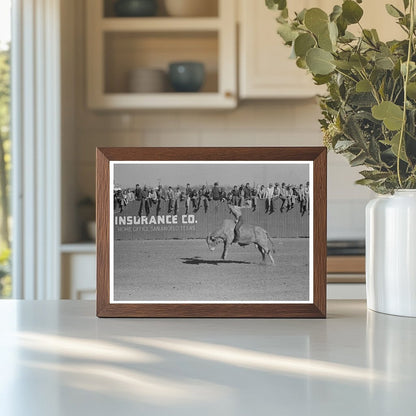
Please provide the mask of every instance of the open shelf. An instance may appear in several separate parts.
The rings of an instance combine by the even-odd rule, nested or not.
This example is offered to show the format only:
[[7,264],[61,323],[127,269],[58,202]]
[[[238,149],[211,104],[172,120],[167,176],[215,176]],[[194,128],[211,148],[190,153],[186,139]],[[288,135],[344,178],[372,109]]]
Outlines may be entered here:
[[96,246],[95,242],[85,241],[87,242],[67,243],[62,243],[60,249],[61,253],[74,254],[78,253],[93,254],[96,252]]
[[[186,17],[186,19],[193,19],[196,17],[218,17],[219,13],[219,0],[204,0],[204,12],[194,17]],[[99,0],[103,7],[102,17],[108,19],[116,17],[115,12],[115,4],[117,0]],[[145,19],[152,19],[160,17],[172,18],[176,17],[169,16],[167,8],[165,4],[165,0],[157,0],[157,12],[155,17],[144,17],[138,18],[142,20]],[[135,19],[130,17],[120,17],[120,19],[126,20]]]
[[[167,76],[170,63],[180,61],[194,61],[203,62],[205,69],[205,80],[200,92],[190,94],[194,95],[204,93],[218,93],[218,41],[216,32],[193,33],[183,32],[144,33],[130,32],[114,32],[105,34],[104,44],[105,64],[105,83],[104,90],[105,94],[130,94],[128,87],[129,71],[139,68],[148,68],[164,70]],[[166,90],[154,95],[175,93],[167,82]],[[185,98],[190,93],[182,93],[173,98],[177,100]]]
[[[237,104],[236,49],[236,15],[235,4],[229,0],[211,0],[217,7],[216,17],[168,17],[161,7],[157,17],[114,17],[113,1],[89,0],[86,5],[87,9],[87,79],[88,107],[96,110],[143,109],[167,109],[171,108],[196,109],[226,109],[235,108]],[[176,93],[168,83],[155,93],[137,93],[129,88],[129,73],[143,68],[161,70],[168,74],[169,63],[191,61],[203,63],[205,70],[205,81],[200,91],[193,93]],[[150,88],[143,88],[142,91],[155,91]]]
[[186,18],[159,17],[149,18],[119,18],[110,18],[102,19],[101,24],[102,31],[110,32],[115,31],[120,32],[124,31],[151,32],[162,32],[179,30],[177,31],[192,31],[196,32],[201,31],[212,31],[220,29],[220,20],[214,17]]
[[174,93],[142,94],[106,94],[102,96],[99,103],[94,107],[104,109],[123,109],[127,110],[132,109],[201,109],[235,108],[235,103],[233,97],[221,96],[216,93]]

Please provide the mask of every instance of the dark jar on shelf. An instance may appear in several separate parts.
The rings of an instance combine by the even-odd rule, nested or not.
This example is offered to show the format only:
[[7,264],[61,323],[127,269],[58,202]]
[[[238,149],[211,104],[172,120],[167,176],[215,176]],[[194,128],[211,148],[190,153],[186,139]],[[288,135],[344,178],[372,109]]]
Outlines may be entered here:
[[157,0],[118,0],[114,5],[114,9],[116,16],[123,17],[146,17],[155,16],[157,12]]

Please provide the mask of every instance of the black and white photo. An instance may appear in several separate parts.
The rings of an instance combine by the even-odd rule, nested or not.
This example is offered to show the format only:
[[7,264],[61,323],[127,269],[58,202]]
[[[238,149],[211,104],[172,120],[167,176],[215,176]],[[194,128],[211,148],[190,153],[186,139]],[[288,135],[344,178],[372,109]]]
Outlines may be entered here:
[[157,161],[110,161],[110,174],[110,303],[313,303],[313,162],[295,161]]

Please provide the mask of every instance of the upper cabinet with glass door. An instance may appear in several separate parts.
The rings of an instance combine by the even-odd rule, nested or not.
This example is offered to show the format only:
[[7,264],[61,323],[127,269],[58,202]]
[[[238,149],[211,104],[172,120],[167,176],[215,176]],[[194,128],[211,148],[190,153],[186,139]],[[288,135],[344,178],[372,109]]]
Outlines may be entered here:
[[235,2],[226,0],[87,0],[87,98],[89,109],[104,109],[209,108],[218,109],[235,107],[237,103],[236,32]]

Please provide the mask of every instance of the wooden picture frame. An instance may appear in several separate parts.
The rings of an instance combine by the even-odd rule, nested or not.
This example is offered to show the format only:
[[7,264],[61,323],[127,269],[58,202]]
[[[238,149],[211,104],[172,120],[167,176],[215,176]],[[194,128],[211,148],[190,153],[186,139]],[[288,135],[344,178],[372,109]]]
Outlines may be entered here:
[[[326,318],[326,223],[327,203],[326,190],[327,172],[326,168],[327,150],[323,147],[262,147],[214,148],[97,148],[96,155],[97,249],[97,317],[155,317],[264,318]],[[215,271],[222,270],[226,267],[247,267],[254,271],[248,277],[249,283],[263,273],[277,276],[269,282],[277,282],[283,272],[283,260],[279,261],[279,251],[284,250],[287,241],[299,242],[308,248],[308,296],[299,301],[262,300],[252,299],[225,301],[214,299],[207,302],[203,299],[174,301],[137,299],[131,301],[120,296],[119,300],[115,300],[115,282],[119,281],[119,272],[114,272],[114,253],[118,253],[115,244],[141,244],[140,247],[149,247],[149,242],[144,243],[139,239],[120,242],[113,236],[115,232],[132,232],[138,228],[119,227],[120,223],[132,218],[126,217],[116,219],[115,205],[116,197],[120,192],[114,184],[114,172],[124,172],[124,165],[131,166],[139,172],[155,168],[156,164],[164,169],[172,169],[168,172],[178,172],[190,169],[222,172],[221,169],[233,172],[249,172],[282,170],[295,172],[308,166],[310,185],[310,215],[308,205],[308,237],[302,240],[293,238],[289,240],[279,239],[280,245],[277,254],[277,266],[268,266],[252,265],[257,262],[206,260],[208,252],[200,250],[201,254],[190,259],[186,259],[186,253],[182,253],[181,264],[192,264],[193,274],[205,268],[215,277]],[[306,210],[303,197],[305,188],[285,185],[287,192],[281,195],[282,206],[276,214],[265,216],[262,198],[257,201],[262,203],[262,211],[257,214],[266,221],[279,224],[278,218],[283,218],[284,213],[290,209],[289,198],[285,195],[291,195],[292,207],[303,210],[302,217]],[[128,269],[135,270],[135,277],[129,280],[137,282],[137,293],[141,293],[140,278],[146,279],[146,273],[140,274],[142,256],[139,248],[127,259],[133,259],[135,267],[128,265]],[[225,212],[230,205],[224,205],[226,191],[222,188],[224,199],[214,200],[216,212]],[[234,245],[234,254],[244,246],[246,235],[239,235],[238,245]],[[208,245],[222,241],[212,232],[207,238]],[[164,270],[174,276],[175,265],[169,263]],[[244,250],[244,256],[259,254],[251,247]],[[204,242],[198,239],[190,241],[190,247],[199,246]],[[267,250],[256,244],[257,239],[254,242],[264,258]],[[136,212],[139,201],[133,201],[130,208]],[[287,285],[291,285],[290,272],[287,273]],[[141,214],[137,214],[137,221],[145,221]],[[253,209],[244,211],[251,215],[251,211],[256,209],[255,204]],[[226,284],[233,279],[221,279]],[[196,226],[190,228],[195,235]],[[306,280],[306,275],[302,275],[302,282]],[[292,217],[297,217],[293,208]],[[280,185],[276,185],[273,189],[280,189]],[[300,266],[297,262],[291,268]],[[182,240],[184,245],[189,240]],[[269,208],[270,215],[273,208]],[[114,225],[117,221],[118,228]]]

